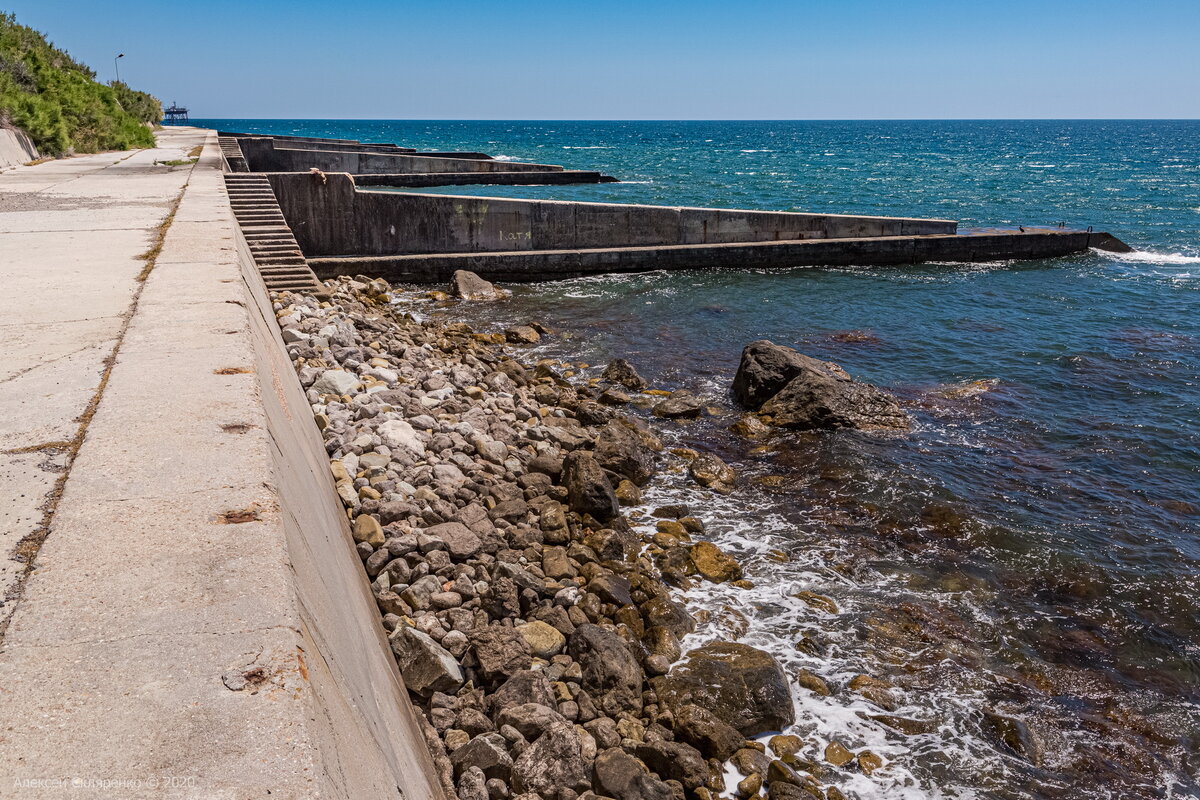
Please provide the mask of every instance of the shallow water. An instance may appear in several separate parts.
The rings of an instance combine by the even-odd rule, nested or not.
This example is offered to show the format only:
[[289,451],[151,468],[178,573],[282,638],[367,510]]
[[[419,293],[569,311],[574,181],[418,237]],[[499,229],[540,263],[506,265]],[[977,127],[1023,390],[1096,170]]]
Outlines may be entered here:
[[[566,187],[473,188],[475,194],[950,217],[966,225],[1067,223],[1110,231],[1139,249],[1131,255],[1093,253],[1053,261],[876,269],[737,270],[609,276],[516,287],[511,301],[452,311],[486,327],[535,319],[562,331],[537,353],[595,364],[623,355],[657,386],[700,392],[721,413],[668,431],[678,445],[713,450],[741,471],[739,492],[699,503],[682,474],[670,474],[647,495],[647,509],[686,495],[717,542],[744,556],[755,590],[698,587],[691,598],[714,615],[694,637],[733,636],[773,650],[792,672],[809,669],[841,687],[860,671],[895,682],[897,708],[889,712],[845,690],[823,699],[797,687],[800,732],[816,757],[830,738],[876,751],[892,763],[882,773],[825,778],[863,797],[1175,797],[1200,795],[1200,323],[1200,122],[456,123],[229,122],[232,129],[348,137],[440,149],[470,149],[606,172],[637,183]],[[727,431],[737,414],[728,391],[742,345],[761,337],[797,348],[897,393],[916,423],[907,435],[780,434],[763,441],[742,440]],[[926,722],[925,732],[906,736],[869,717],[885,713]],[[804,589],[834,598],[839,613],[820,611],[791,596]],[[1019,720],[1013,751],[984,713]]]

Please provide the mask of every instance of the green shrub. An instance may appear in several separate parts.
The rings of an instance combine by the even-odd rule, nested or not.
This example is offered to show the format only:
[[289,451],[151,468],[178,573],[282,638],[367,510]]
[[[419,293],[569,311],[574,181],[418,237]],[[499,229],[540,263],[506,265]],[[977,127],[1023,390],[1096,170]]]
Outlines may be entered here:
[[154,137],[148,126],[161,121],[161,105],[157,99],[119,82],[108,85],[98,83],[94,72],[48,42],[42,34],[16,22],[13,14],[0,14],[0,121],[24,130],[42,154],[57,155],[154,146]]

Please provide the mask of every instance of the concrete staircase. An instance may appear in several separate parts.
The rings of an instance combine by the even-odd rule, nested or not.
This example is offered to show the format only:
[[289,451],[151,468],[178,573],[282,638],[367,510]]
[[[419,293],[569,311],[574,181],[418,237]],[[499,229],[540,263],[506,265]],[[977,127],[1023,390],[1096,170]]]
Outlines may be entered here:
[[258,270],[267,288],[272,291],[323,292],[324,288],[309,266],[282,214],[269,181],[265,176],[245,173],[226,173],[224,177],[232,209],[247,241]]
[[218,143],[228,172],[243,173],[249,172],[249,168],[237,138],[229,136],[218,136]]

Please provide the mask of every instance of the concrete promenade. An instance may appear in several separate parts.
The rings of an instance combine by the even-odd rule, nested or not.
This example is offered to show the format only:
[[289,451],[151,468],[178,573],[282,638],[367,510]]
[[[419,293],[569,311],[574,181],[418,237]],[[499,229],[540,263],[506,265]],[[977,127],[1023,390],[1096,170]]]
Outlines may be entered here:
[[[215,133],[192,128],[163,130],[158,149],[83,157],[15,169],[0,175],[0,263],[6,293],[0,323],[3,390],[0,394],[0,540],[3,605],[0,632],[0,797],[207,798],[394,798],[440,800],[419,729],[385,640],[333,489],[319,436],[278,336],[273,314],[230,210]],[[185,158],[196,145],[204,145],[198,164],[171,168],[153,162]]]

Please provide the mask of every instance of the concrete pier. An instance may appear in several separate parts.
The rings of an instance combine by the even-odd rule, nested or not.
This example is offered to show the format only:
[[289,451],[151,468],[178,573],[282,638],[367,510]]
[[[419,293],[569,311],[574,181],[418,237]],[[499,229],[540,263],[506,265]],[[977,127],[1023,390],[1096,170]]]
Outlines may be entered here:
[[[307,403],[282,345],[268,298],[229,206],[215,133],[172,127],[160,133],[157,150],[92,156],[24,167],[0,176],[0,263],[11,298],[0,331],[8,356],[0,409],[5,520],[3,545],[4,619],[0,639],[0,795],[5,797],[238,798],[393,798],[442,800],[419,728],[380,625]],[[195,166],[169,167],[153,162],[185,158],[196,144],[204,148]]]

